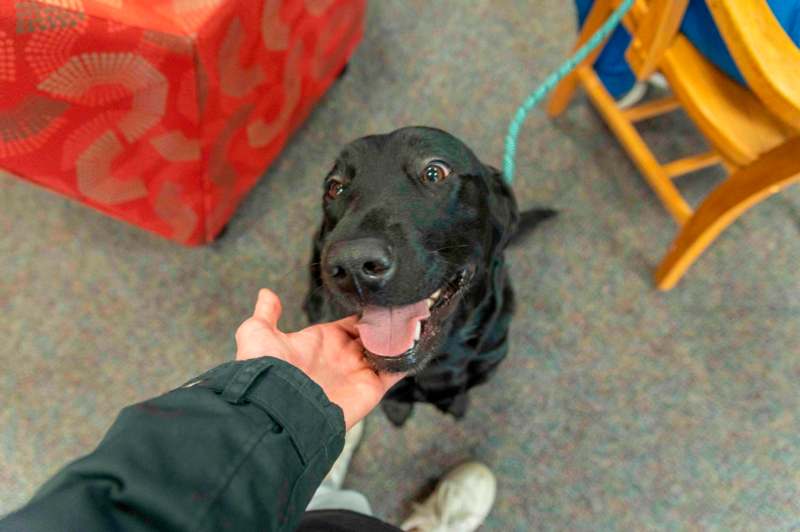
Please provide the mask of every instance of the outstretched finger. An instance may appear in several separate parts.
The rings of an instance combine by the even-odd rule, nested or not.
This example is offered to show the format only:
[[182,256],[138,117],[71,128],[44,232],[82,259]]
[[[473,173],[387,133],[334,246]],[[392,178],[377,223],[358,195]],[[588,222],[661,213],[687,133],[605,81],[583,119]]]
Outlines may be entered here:
[[276,328],[282,312],[282,305],[277,295],[269,289],[263,288],[259,291],[253,315],[254,318],[267,322],[271,326]]

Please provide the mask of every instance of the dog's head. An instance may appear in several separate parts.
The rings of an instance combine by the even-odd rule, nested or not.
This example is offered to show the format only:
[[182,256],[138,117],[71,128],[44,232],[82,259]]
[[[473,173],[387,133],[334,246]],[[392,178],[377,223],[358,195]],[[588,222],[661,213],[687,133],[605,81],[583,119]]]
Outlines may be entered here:
[[502,251],[515,228],[518,217],[516,202],[497,169],[483,164],[464,143],[442,130],[424,127],[407,127],[388,134],[363,137],[345,146],[324,182],[324,218],[316,240],[312,275],[318,286],[341,310],[361,316],[358,327],[368,358],[377,370],[418,372],[438,352],[451,327],[453,316],[467,293],[486,276],[493,257]]

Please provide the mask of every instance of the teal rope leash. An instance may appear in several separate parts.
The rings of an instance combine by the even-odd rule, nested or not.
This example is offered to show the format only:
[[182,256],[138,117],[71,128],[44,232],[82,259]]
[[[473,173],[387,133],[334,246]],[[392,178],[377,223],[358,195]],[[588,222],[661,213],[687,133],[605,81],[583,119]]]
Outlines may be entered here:
[[513,182],[517,141],[521,127],[530,111],[566,76],[596,48],[601,44],[616,27],[622,18],[632,7],[634,0],[624,0],[623,2],[597,31],[573,56],[568,59],[539,86],[523,103],[517,110],[509,126],[505,142],[504,165],[504,175],[508,185]]

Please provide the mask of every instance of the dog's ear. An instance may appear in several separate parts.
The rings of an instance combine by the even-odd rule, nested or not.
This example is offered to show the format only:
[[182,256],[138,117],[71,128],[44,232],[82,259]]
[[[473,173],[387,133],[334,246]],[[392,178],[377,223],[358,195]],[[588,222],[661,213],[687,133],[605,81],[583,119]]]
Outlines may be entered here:
[[486,169],[488,196],[488,205],[493,234],[493,250],[503,250],[515,233],[519,222],[519,212],[516,200],[512,190],[505,181],[501,171],[491,165],[484,165]]
[[309,291],[304,301],[303,308],[311,323],[318,323],[324,319],[324,302],[322,286],[321,265],[321,259],[323,242],[328,230],[326,226],[326,222],[324,218],[319,228],[315,233],[313,238],[312,255],[309,267],[310,279]]

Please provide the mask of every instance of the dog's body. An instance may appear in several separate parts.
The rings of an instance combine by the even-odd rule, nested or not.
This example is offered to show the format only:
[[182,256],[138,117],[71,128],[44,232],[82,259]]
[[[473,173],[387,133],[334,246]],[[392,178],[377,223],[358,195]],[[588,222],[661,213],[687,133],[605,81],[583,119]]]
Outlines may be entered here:
[[540,221],[553,215],[554,211],[538,210],[519,214],[513,194],[496,169],[482,164],[464,144],[443,131],[429,128],[405,128],[389,134],[362,138],[345,148],[326,182],[325,217],[315,238],[311,270],[311,288],[304,307],[311,322],[328,321],[361,312],[361,334],[366,356],[378,370],[410,372],[408,376],[391,389],[383,401],[384,412],[395,425],[402,425],[411,413],[414,402],[428,402],[460,419],[467,409],[467,390],[486,381],[506,355],[508,330],[514,307],[514,296],[503,254],[512,237],[532,228]]

